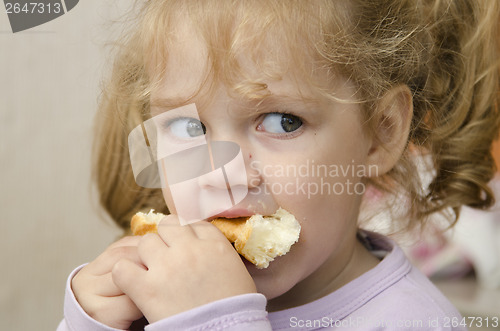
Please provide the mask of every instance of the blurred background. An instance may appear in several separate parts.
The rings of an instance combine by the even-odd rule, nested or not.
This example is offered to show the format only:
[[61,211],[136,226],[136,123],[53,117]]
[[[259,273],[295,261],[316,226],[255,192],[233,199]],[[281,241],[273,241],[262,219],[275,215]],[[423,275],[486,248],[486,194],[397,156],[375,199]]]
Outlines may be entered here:
[[[90,159],[93,119],[99,94],[100,80],[109,67],[106,44],[117,32],[119,25],[110,25],[111,21],[120,19],[134,0],[114,0],[110,1],[84,0],[65,15],[32,29],[13,34],[2,5],[0,13],[0,232],[1,238],[0,326],[1,330],[54,330],[63,316],[63,301],[66,278],[75,267],[93,259],[121,234],[99,209],[90,181]],[[437,283],[462,312],[464,316],[500,317],[500,291],[490,284],[486,288],[479,285],[477,277],[468,271],[453,280],[442,276]],[[500,220],[493,214],[488,214],[489,224],[498,231]],[[453,251],[451,255],[462,257],[468,253]],[[474,258],[468,257],[470,268]],[[447,238],[445,245],[454,240]],[[483,217],[472,214],[472,218]],[[491,259],[499,258],[493,254]]]
[[120,19],[133,1],[127,0],[112,1],[84,0],[62,17],[31,29],[13,34],[2,2],[0,6],[0,257],[1,264],[0,301],[0,330],[54,330],[62,318],[64,290],[67,276],[76,266],[93,259],[120,234],[98,209],[90,182],[90,160],[93,119],[99,94],[100,79],[106,70],[107,42],[116,31],[116,26],[110,26],[110,20]]

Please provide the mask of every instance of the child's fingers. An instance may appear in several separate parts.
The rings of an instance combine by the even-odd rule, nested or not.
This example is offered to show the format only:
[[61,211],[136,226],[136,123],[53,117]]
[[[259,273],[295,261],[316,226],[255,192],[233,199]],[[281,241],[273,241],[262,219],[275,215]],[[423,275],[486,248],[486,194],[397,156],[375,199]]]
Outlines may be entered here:
[[[97,305],[98,309],[91,310],[90,313],[94,319],[106,325],[121,329],[128,329],[131,323],[143,316],[141,312],[130,298],[124,294],[116,297],[106,298],[106,303]],[[127,317],[124,321],[123,316]]]
[[192,240],[196,238],[196,236],[193,230],[190,225],[181,225],[178,218],[174,215],[169,215],[160,222],[158,226],[158,233],[162,240],[169,246],[174,246],[178,242],[183,242],[187,240]]
[[205,221],[199,221],[201,222],[197,222],[190,225],[192,229],[198,238],[205,240],[208,239],[226,239],[226,238],[222,233],[221,231],[217,229],[214,225],[209,222]]
[[148,268],[158,262],[156,261],[160,255],[157,254],[168,247],[158,234],[150,233],[143,236],[141,241],[138,246],[137,251],[138,249],[138,255],[144,265]]
[[106,274],[110,272],[116,262],[123,258],[126,258],[139,264],[142,263],[137,250],[137,246],[116,246],[115,248],[107,250],[99,256],[92,262],[86,267],[87,271],[92,274],[97,276]]
[[124,294],[122,290],[118,287],[117,287],[112,278],[111,272],[98,276],[91,280],[90,284],[95,294],[101,296],[106,297],[110,297],[119,296]]
[[146,275],[147,271],[143,268],[135,263],[127,259],[120,259],[114,266],[111,273],[113,282],[126,294],[133,298],[143,290],[140,286],[137,285],[138,280],[142,280]]
[[124,237],[111,244],[106,250],[114,249],[114,248],[122,246],[137,246],[137,245],[139,242],[141,237],[139,236],[128,236]]

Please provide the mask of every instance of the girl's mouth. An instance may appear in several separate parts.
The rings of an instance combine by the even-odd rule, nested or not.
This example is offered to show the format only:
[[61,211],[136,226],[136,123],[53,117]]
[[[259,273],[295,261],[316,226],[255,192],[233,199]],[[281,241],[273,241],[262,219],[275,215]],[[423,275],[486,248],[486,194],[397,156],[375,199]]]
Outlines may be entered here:
[[254,215],[256,213],[251,211],[247,209],[242,208],[238,208],[236,209],[230,209],[219,213],[209,218],[208,221],[210,221],[217,218],[229,218],[227,219],[236,218],[249,217]]

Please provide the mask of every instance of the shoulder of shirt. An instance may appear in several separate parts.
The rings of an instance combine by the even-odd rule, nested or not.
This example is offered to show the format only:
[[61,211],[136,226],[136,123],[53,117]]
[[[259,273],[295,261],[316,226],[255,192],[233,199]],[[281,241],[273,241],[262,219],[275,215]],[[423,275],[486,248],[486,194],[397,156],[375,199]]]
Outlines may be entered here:
[[[417,321],[432,318],[444,319],[446,318],[461,317],[456,309],[449,301],[434,285],[430,280],[404,258],[406,263],[409,267],[407,271],[401,274],[399,279],[372,298],[357,310],[353,312],[353,315],[366,314],[368,313],[373,316],[383,316],[415,319]],[[392,245],[393,251],[388,252],[387,256],[403,254],[400,248],[391,240],[386,237],[375,235],[375,240],[386,245]],[[368,233],[369,238],[374,234]]]

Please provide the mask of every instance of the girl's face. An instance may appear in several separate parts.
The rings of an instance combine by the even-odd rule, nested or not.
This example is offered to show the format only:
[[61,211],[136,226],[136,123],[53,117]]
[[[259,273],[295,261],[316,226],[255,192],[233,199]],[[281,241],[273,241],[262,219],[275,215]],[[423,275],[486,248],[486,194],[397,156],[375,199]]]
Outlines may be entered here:
[[[326,294],[325,289],[330,289],[353,278],[346,270],[352,263],[358,246],[356,239],[357,219],[361,198],[365,188],[362,176],[372,175],[375,170],[367,165],[371,142],[362,131],[360,108],[356,103],[335,102],[320,96],[299,80],[293,78],[293,72],[277,81],[265,81],[269,96],[258,102],[237,97],[221,83],[215,94],[205,98],[201,92],[192,100],[197,106],[201,123],[187,121],[176,123],[175,132],[182,132],[192,136],[202,135],[205,128],[205,138],[210,141],[231,141],[240,145],[246,169],[248,194],[245,199],[229,210],[219,215],[234,217],[258,213],[265,215],[273,214],[280,206],[296,216],[302,228],[299,240],[286,255],[275,259],[266,269],[256,269],[253,265],[246,263],[249,272],[253,278],[259,291],[269,299],[277,298],[287,292],[296,294],[296,300],[308,301]],[[156,95],[152,95],[152,113],[157,114],[167,110],[155,105],[157,100],[186,100],[201,86],[207,63],[205,45],[187,29],[180,34],[179,41],[173,45],[163,85]],[[339,77],[334,82],[329,81],[339,99],[353,100],[354,89],[348,82]],[[176,211],[170,190],[164,188],[164,197],[171,211]],[[259,78],[259,72],[251,63],[247,67],[249,75]],[[225,188],[210,187],[210,183],[205,183],[207,192]],[[203,201],[190,202],[202,205]],[[324,79],[318,75],[318,83]]]

